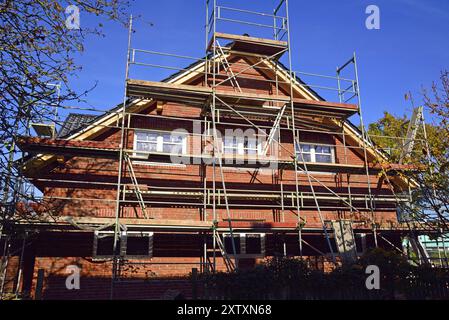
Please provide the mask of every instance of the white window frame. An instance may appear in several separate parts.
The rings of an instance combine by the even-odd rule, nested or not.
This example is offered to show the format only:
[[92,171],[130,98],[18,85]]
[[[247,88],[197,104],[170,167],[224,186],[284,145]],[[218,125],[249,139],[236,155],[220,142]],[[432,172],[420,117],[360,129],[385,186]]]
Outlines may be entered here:
[[111,255],[101,255],[97,254],[98,248],[98,241],[100,237],[114,237],[114,231],[95,230],[94,233],[93,247],[92,252],[92,256],[93,260],[98,261],[111,259],[113,256],[113,251]]
[[[154,233],[152,232],[128,231],[123,231],[121,234],[120,250],[121,256],[124,256],[125,258],[134,259],[145,259],[152,258],[153,256],[153,249]],[[133,237],[147,237],[148,239],[148,253],[144,255],[130,255],[126,253],[127,247],[127,240]]]
[[[154,232],[122,231],[119,241],[120,251],[120,256],[125,258],[134,259],[148,259],[153,257],[153,246]],[[126,255],[127,245],[127,239],[130,237],[148,237],[149,245],[148,255]],[[98,230],[94,230],[94,236],[92,257],[94,261],[98,261],[109,260],[113,257],[113,253],[110,255],[97,255],[98,245],[98,241],[100,237],[114,237],[115,231]]]
[[[226,137],[226,136],[222,138],[222,146],[223,154],[230,155],[242,155],[251,156],[262,155],[262,143],[256,138],[258,137],[246,137],[246,136],[241,139],[240,137],[232,136]],[[244,143],[247,138],[255,139],[257,145],[256,148],[245,148],[245,147]],[[228,141],[227,138],[232,138],[236,140],[238,146],[228,147],[225,144],[225,142]],[[236,152],[230,153],[225,150],[228,149],[236,150]],[[257,152],[255,153],[250,153],[252,154],[247,153],[247,150],[253,150]]]
[[[250,232],[248,233],[233,233],[233,237],[239,236],[240,240],[240,253],[235,255],[237,258],[264,258],[266,255],[266,234],[264,233],[258,233]],[[246,236],[249,235],[259,235],[260,237],[261,249],[261,253],[257,254],[247,254],[246,251]],[[223,233],[223,244],[224,242],[226,237],[230,238],[232,234],[228,233]],[[235,256],[233,252],[226,252],[229,256],[233,257]]]
[[[310,154],[310,162],[308,163],[312,163],[329,164],[327,163],[334,164],[335,162],[335,146],[327,144],[298,142],[295,146],[295,154],[299,156],[299,160],[302,161],[300,149],[298,150],[302,145],[305,145],[310,146],[310,152],[305,152],[302,154]],[[316,159],[316,148],[317,146],[328,147],[330,148],[331,153],[330,153],[331,158],[331,162],[317,162]],[[318,155],[328,155],[330,154],[325,153],[318,153]]]
[[[170,131],[150,130],[134,130],[134,137],[133,148],[134,152],[133,156],[137,158],[147,158],[152,153],[158,153],[178,155],[183,155],[187,154],[187,134],[179,133],[174,133]],[[173,134],[177,135],[182,136],[182,142],[180,143],[182,146],[182,153],[173,153],[167,152],[163,152],[164,144],[163,134],[168,134],[172,135]],[[137,145],[139,140],[137,139],[138,133],[157,134],[156,143],[156,151],[149,152],[141,150],[137,150]],[[165,144],[169,144],[174,145],[177,143],[165,143]],[[141,142],[147,142],[149,141],[139,141]]]

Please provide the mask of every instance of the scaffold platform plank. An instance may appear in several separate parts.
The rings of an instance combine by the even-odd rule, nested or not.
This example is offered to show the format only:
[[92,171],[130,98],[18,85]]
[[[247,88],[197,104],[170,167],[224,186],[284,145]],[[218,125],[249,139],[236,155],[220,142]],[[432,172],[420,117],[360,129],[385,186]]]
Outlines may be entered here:
[[[242,167],[250,169],[275,169],[280,168],[293,170],[294,166],[294,159],[289,159],[273,157],[254,156],[254,157],[230,155],[221,155],[223,167]],[[298,161],[299,173],[307,171],[330,173],[343,173],[366,174],[366,168],[364,164],[321,163],[311,162],[306,162]],[[176,155],[158,152],[147,152],[148,155],[146,159],[138,158],[134,159],[138,161],[147,161],[155,163],[167,164],[172,163],[173,158],[181,164],[212,164],[213,155],[208,154],[196,155],[192,154]],[[389,163],[387,164],[369,164],[369,171],[372,173],[378,173],[382,171],[390,172],[391,171],[415,171],[420,169],[413,165],[395,164]],[[130,154],[134,150],[125,150]]]
[[[101,141],[69,140],[54,139],[35,137],[19,137],[18,141],[18,145],[24,152],[55,154],[75,156],[97,157],[104,158],[117,158],[120,150],[117,143]],[[273,169],[281,167],[285,169],[292,169],[294,164],[293,159],[281,159],[274,157],[266,157],[258,156],[254,157],[230,155],[222,155],[221,157],[223,166],[228,167],[262,168]],[[181,164],[212,164],[213,155],[208,154],[196,155],[190,154],[176,155],[168,153],[155,152],[153,153],[148,153],[147,159],[137,158],[133,160],[143,161],[147,161],[164,164],[177,164],[172,160],[176,159]],[[319,163],[298,161],[298,166],[301,171],[309,171],[339,173],[365,173],[365,166],[361,164]],[[383,171],[389,172],[394,171],[415,171],[420,169],[413,165],[395,164],[387,163],[389,164],[370,164],[368,168],[370,172],[377,173]],[[134,153],[134,150],[124,150],[130,154]]]
[[[232,229],[236,231],[243,230],[253,230],[251,231],[260,230],[271,230],[275,231],[290,230],[298,230],[298,222],[280,222],[258,221],[231,221]],[[229,221],[220,221],[216,224],[219,231],[229,231]]]
[[[127,79],[126,83],[128,96],[144,98],[151,98],[157,100],[171,102],[179,102],[191,105],[198,105],[203,106],[211,97],[214,90],[210,87],[180,84],[174,84],[163,82],[159,82],[143,80]],[[281,95],[271,95],[241,92],[237,92],[220,89],[215,89],[215,95],[226,103],[235,104],[263,105],[268,101],[274,101],[286,103],[290,101],[289,97]]]
[[[213,225],[211,221],[189,220],[150,219],[138,218],[120,218],[119,223],[131,228],[135,227],[138,228],[158,229],[179,230],[184,229],[188,230],[203,231],[211,230]],[[56,217],[48,217],[48,219],[42,218],[36,221],[30,220],[18,221],[18,224],[40,225],[47,226],[51,225],[54,226],[81,226],[85,225],[106,226],[115,224],[116,219],[112,217],[87,217],[65,216],[60,216]]]
[[127,79],[126,83],[127,89],[127,95],[142,98],[149,98],[162,101],[175,102],[182,102],[194,105],[203,105],[205,103],[212,93],[211,88],[191,85],[171,84],[170,83],[131,79]]
[[67,155],[71,155],[106,158],[117,158],[119,154],[118,144],[109,142],[101,141],[71,140],[53,139],[37,137],[22,137],[24,136],[18,138],[17,144],[22,151],[33,153],[45,153]]
[[344,119],[348,118],[358,112],[358,106],[354,104],[340,103],[331,102],[325,101],[321,101],[301,99],[295,98],[294,101],[295,110],[297,110],[303,116],[320,116],[333,118],[340,119]]
[[[282,198],[290,200],[292,199],[296,199],[296,192],[284,190],[283,192],[279,191],[255,190],[244,190],[228,189],[226,195],[229,199],[252,200],[278,201]],[[160,198],[177,199],[181,198],[194,199],[203,199],[205,191],[196,189],[178,189],[174,187],[169,190],[163,190],[152,188],[151,187],[147,190],[141,190],[143,198]],[[301,192],[300,197],[302,201],[307,202],[314,201],[314,199],[327,202],[340,202],[343,200],[357,202],[368,202],[370,198],[367,194],[351,194],[353,195],[339,193],[338,197],[330,193],[320,194],[305,193]],[[375,202],[384,203],[393,203],[409,201],[409,198],[384,195],[374,195],[372,198]],[[217,199],[226,197],[222,189],[218,189],[215,195]],[[210,200],[214,197],[213,189],[208,188],[206,191],[206,195]],[[126,190],[126,193],[133,194],[134,190]],[[142,184],[142,187],[147,188],[148,186]]]
[[[16,220],[15,223],[18,226],[49,229],[53,228],[56,230],[64,229],[85,230],[89,231],[89,226],[102,227],[113,226],[117,220],[112,217],[103,217],[47,216],[34,220],[30,219]],[[168,231],[205,232],[213,230],[214,224],[212,221],[188,220],[148,219],[140,218],[120,218],[119,223],[126,226],[129,230],[151,230]],[[269,221],[249,220],[242,221],[238,220],[231,220],[233,230],[238,231],[242,231],[249,230],[254,232],[259,231],[263,232],[294,231],[298,229],[298,222],[273,222]],[[382,223],[377,226],[379,231],[409,230],[410,225],[403,223]],[[307,223],[301,230],[308,231],[314,230],[318,232],[322,232],[322,226],[318,223]],[[219,232],[229,232],[229,221],[223,220],[218,222],[215,226]],[[370,228],[368,221],[361,224],[359,222],[353,229],[357,231],[362,231]],[[418,227],[420,225],[413,222],[413,227]]]
[[[141,98],[148,98],[162,101],[184,103],[191,105],[195,105],[204,106],[211,97],[214,92],[212,88],[192,85],[184,85],[133,79],[127,79],[127,89],[128,95]],[[279,112],[281,107],[277,108],[266,104],[272,102],[283,104],[291,103],[290,97],[282,95],[273,95],[231,91],[218,88],[214,91],[217,97],[216,105],[223,105],[223,102],[243,111],[256,111],[270,116]],[[294,98],[293,100],[295,108],[302,116],[316,116],[336,118],[340,119],[350,117],[358,111],[358,107],[353,104],[329,102]],[[289,109],[286,114],[290,113]]]
[[276,40],[254,37],[243,35],[236,35],[227,33],[215,32],[208,46],[208,51],[211,52],[213,51],[214,43],[214,37],[217,39],[229,40],[233,42],[229,46],[230,50],[240,51],[240,52],[257,54],[267,56],[276,56],[278,59],[288,48],[288,42]]

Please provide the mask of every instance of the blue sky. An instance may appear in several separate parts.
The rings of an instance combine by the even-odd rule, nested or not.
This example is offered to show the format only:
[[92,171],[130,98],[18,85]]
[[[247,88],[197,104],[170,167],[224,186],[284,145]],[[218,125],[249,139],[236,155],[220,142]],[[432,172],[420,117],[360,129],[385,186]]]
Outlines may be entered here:
[[[433,0],[332,0],[310,1],[290,0],[291,43],[293,59],[293,69],[299,71],[335,75],[335,68],[348,60],[355,50],[359,61],[360,82],[365,122],[372,122],[382,116],[384,109],[399,115],[412,112],[410,104],[404,100],[405,93],[411,90],[417,101],[422,86],[430,86],[433,81],[438,79],[440,71],[449,68],[449,1]],[[200,57],[204,56],[205,31],[205,0],[182,0],[150,1],[136,0],[129,11],[138,16],[132,41],[135,48]],[[125,67],[127,43],[127,30],[117,24],[103,21],[105,38],[86,38],[85,51],[76,61],[84,68],[77,77],[72,79],[74,87],[80,90],[88,88],[98,81],[97,88],[87,96],[88,104],[103,109],[113,106],[123,100]],[[225,5],[271,13],[275,1],[245,1],[224,0]],[[365,28],[366,7],[373,4],[380,8],[381,30],[369,30]],[[165,76],[157,70],[147,68],[144,73],[150,81],[161,79]],[[100,21],[81,15],[81,27],[89,26]],[[171,60],[152,57],[151,62],[172,64]],[[240,27],[240,34],[247,32],[246,27]],[[191,61],[185,60],[183,65],[188,65]]]

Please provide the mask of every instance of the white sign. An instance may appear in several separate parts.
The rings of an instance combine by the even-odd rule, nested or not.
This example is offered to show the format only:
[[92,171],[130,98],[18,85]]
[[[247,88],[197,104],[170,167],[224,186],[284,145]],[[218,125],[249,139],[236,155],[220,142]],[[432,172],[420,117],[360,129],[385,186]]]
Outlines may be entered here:
[[65,14],[68,15],[65,22],[66,27],[70,30],[79,30],[80,28],[80,11],[78,7],[74,5],[68,5],[65,10]]
[[368,265],[366,269],[365,273],[369,275],[366,280],[365,284],[367,289],[370,290],[379,290],[380,288],[380,270],[378,266],[374,265]]
[[68,290],[79,290],[80,288],[80,268],[75,265],[71,265],[66,267],[66,273],[70,273],[70,274],[66,279],[65,285]]
[[365,24],[367,29],[370,30],[379,30],[380,28],[380,9],[378,6],[374,5],[369,5],[366,9],[366,14],[370,15],[366,18]]

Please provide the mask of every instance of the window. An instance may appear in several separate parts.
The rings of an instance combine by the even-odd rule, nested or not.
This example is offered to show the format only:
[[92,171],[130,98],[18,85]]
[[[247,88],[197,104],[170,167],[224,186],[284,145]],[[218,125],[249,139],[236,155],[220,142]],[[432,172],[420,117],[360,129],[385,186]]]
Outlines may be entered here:
[[[151,258],[153,253],[153,232],[122,232],[117,247],[118,251],[117,252],[120,256],[128,258]],[[113,257],[114,253],[113,249],[114,243],[114,231],[100,231],[96,230],[94,234],[93,253],[93,258],[97,260],[109,259]]]
[[[234,254],[234,251],[232,243],[232,238],[230,234],[226,234],[224,237],[224,239],[225,251],[229,254]],[[240,235],[238,234],[233,234],[234,238],[234,240],[235,250],[236,254],[241,254],[241,248]]]
[[243,137],[229,136],[225,136],[223,143],[223,151],[225,154],[244,155],[255,155],[259,154],[261,149],[256,137],[249,137],[247,136]]
[[153,232],[129,232],[122,232],[121,251],[122,255],[128,258],[149,258],[153,256]]
[[262,254],[262,235],[258,234],[246,234],[245,238],[245,242],[246,254],[255,254],[259,255]]
[[334,151],[334,147],[329,145],[315,145],[309,144],[301,143],[296,145],[296,152],[298,156],[300,161],[310,162],[315,163],[334,163],[335,161]]
[[[265,234],[241,233],[234,233],[234,242],[236,250],[236,254],[241,257],[245,258],[246,257],[250,258],[259,257],[265,257]],[[224,243],[226,252],[230,255],[233,255],[232,239],[230,234],[224,234]]]
[[333,159],[332,147],[328,146],[318,145],[314,147],[315,153],[315,162],[322,163],[332,163],[334,162]]
[[296,151],[300,161],[311,162],[312,162],[312,145],[300,144],[300,148],[298,151],[298,145],[296,149]]
[[185,154],[187,149],[186,140],[186,135],[182,133],[161,132],[157,131],[136,131],[135,135],[134,144],[134,150],[138,151],[142,151],[146,153],[140,153],[136,152],[134,156],[143,157],[148,157],[149,153],[154,152],[174,154]]
[[112,231],[95,231],[94,241],[93,248],[93,257],[97,259],[100,259],[109,258],[113,256],[114,237],[114,232]]

